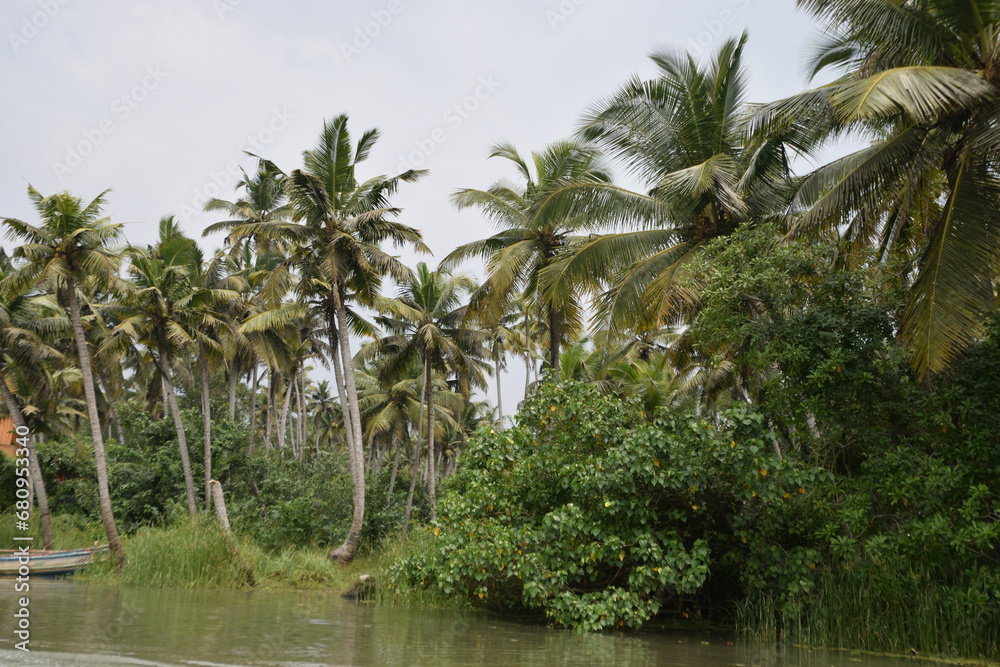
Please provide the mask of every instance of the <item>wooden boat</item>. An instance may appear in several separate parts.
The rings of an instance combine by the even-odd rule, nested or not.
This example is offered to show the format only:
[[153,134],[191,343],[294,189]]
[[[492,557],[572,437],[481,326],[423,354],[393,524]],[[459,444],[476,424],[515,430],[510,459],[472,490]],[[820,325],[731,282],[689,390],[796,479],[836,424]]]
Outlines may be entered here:
[[[97,554],[108,550],[108,546],[96,546],[87,548],[70,550],[29,550],[27,566],[31,575],[56,575],[73,573],[91,563]],[[0,550],[0,576],[17,576],[24,559],[24,553],[17,550]]]

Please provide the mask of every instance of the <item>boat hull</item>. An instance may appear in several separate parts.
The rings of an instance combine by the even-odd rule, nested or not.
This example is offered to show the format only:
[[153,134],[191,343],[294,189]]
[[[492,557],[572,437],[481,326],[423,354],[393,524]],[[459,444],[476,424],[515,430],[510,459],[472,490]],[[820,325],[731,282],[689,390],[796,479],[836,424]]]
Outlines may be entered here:
[[[47,550],[28,550],[27,566],[31,575],[53,575],[70,574],[84,567],[94,560],[96,554],[105,551],[107,547],[93,547],[82,549],[55,551]],[[16,551],[5,550],[0,552],[0,576],[18,576],[24,555]]]

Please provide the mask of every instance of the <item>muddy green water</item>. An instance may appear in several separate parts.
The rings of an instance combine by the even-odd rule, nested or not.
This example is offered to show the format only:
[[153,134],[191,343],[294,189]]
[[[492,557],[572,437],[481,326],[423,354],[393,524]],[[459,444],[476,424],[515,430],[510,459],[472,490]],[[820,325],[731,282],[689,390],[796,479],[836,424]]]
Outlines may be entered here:
[[915,664],[911,659],[890,659],[838,651],[784,650],[735,642],[730,636],[655,633],[586,635],[447,610],[432,610],[350,603],[333,594],[289,591],[204,591],[152,590],[84,585],[66,581],[32,581],[30,595],[30,653],[15,650],[14,616],[18,603],[12,580],[0,580],[0,665],[273,665],[292,666],[339,665],[425,665],[436,667],[475,665],[547,666],[564,665],[684,665],[695,667],[738,665],[832,667],[898,667]]

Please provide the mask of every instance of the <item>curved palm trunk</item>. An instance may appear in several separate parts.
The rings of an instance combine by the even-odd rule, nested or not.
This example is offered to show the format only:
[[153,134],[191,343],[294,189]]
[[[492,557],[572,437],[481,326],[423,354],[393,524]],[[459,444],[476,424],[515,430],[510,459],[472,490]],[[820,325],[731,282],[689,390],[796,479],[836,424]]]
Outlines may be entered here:
[[199,359],[201,374],[201,394],[204,442],[205,496],[205,512],[210,511],[213,500],[212,489],[210,485],[212,478],[211,428],[211,409],[209,391],[209,369],[204,344],[199,341]]
[[342,293],[338,293],[336,305],[339,343],[353,437],[353,442],[349,447],[349,454],[354,492],[353,496],[354,506],[351,527],[345,541],[329,555],[331,559],[346,562],[353,560],[360,542],[365,508],[365,480],[363,444],[356,383],[350,349],[349,334],[347,324],[347,314]]
[[73,327],[75,340],[78,353],[82,381],[88,413],[95,455],[95,464],[98,480],[98,487],[101,518],[112,554],[119,568],[123,566],[126,557],[120,541],[111,505],[103,438],[100,429],[100,424],[90,360],[80,313],[75,291],[75,284],[70,276],[67,282],[69,312]]
[[[29,463],[29,470],[36,497],[39,510],[39,520],[43,536],[43,549],[51,549],[53,538],[49,505],[40,466],[34,444],[30,437],[26,437]],[[27,433],[28,429],[19,404],[7,386],[5,377],[0,372],[0,391],[9,413],[18,431]]]
[[[197,516],[198,512],[194,489],[193,478],[185,432],[175,391],[172,382],[172,374],[168,361],[161,370],[162,379],[174,424],[180,452],[185,486],[187,508],[191,517]],[[161,354],[161,364],[163,358]]]

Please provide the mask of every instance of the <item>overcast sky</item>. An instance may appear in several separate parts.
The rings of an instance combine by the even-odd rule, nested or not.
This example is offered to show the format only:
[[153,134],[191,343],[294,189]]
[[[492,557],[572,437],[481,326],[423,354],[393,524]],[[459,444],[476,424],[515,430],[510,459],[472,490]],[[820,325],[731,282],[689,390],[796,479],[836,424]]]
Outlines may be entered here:
[[[804,88],[801,62],[816,26],[788,0],[717,0],[658,2],[650,0],[364,0],[356,2],[229,0],[101,0],[6,0],[0,7],[0,75],[6,95],[0,110],[0,215],[37,221],[25,191],[30,183],[45,195],[66,190],[88,201],[110,187],[106,213],[126,226],[126,238],[135,245],[153,242],[160,217],[175,214],[188,234],[197,238],[218,217],[198,212],[208,196],[233,199],[234,167],[254,165],[241,151],[257,152],[287,171],[301,166],[301,151],[314,147],[324,120],[347,112],[354,137],[375,126],[383,135],[359,177],[397,173],[410,165],[431,170],[427,179],[403,188],[395,202],[405,210],[400,220],[423,231],[434,265],[457,245],[489,235],[493,230],[473,211],[459,213],[448,202],[457,187],[483,188],[511,172],[502,161],[485,159],[492,144],[511,140],[524,155],[572,134],[585,107],[612,92],[633,73],[651,77],[650,52],[669,49],[709,53],[745,29],[751,34],[747,50],[751,101],[771,101]],[[503,394],[508,411],[523,395],[523,375],[516,367]],[[217,237],[200,241],[209,252],[222,244]]]

